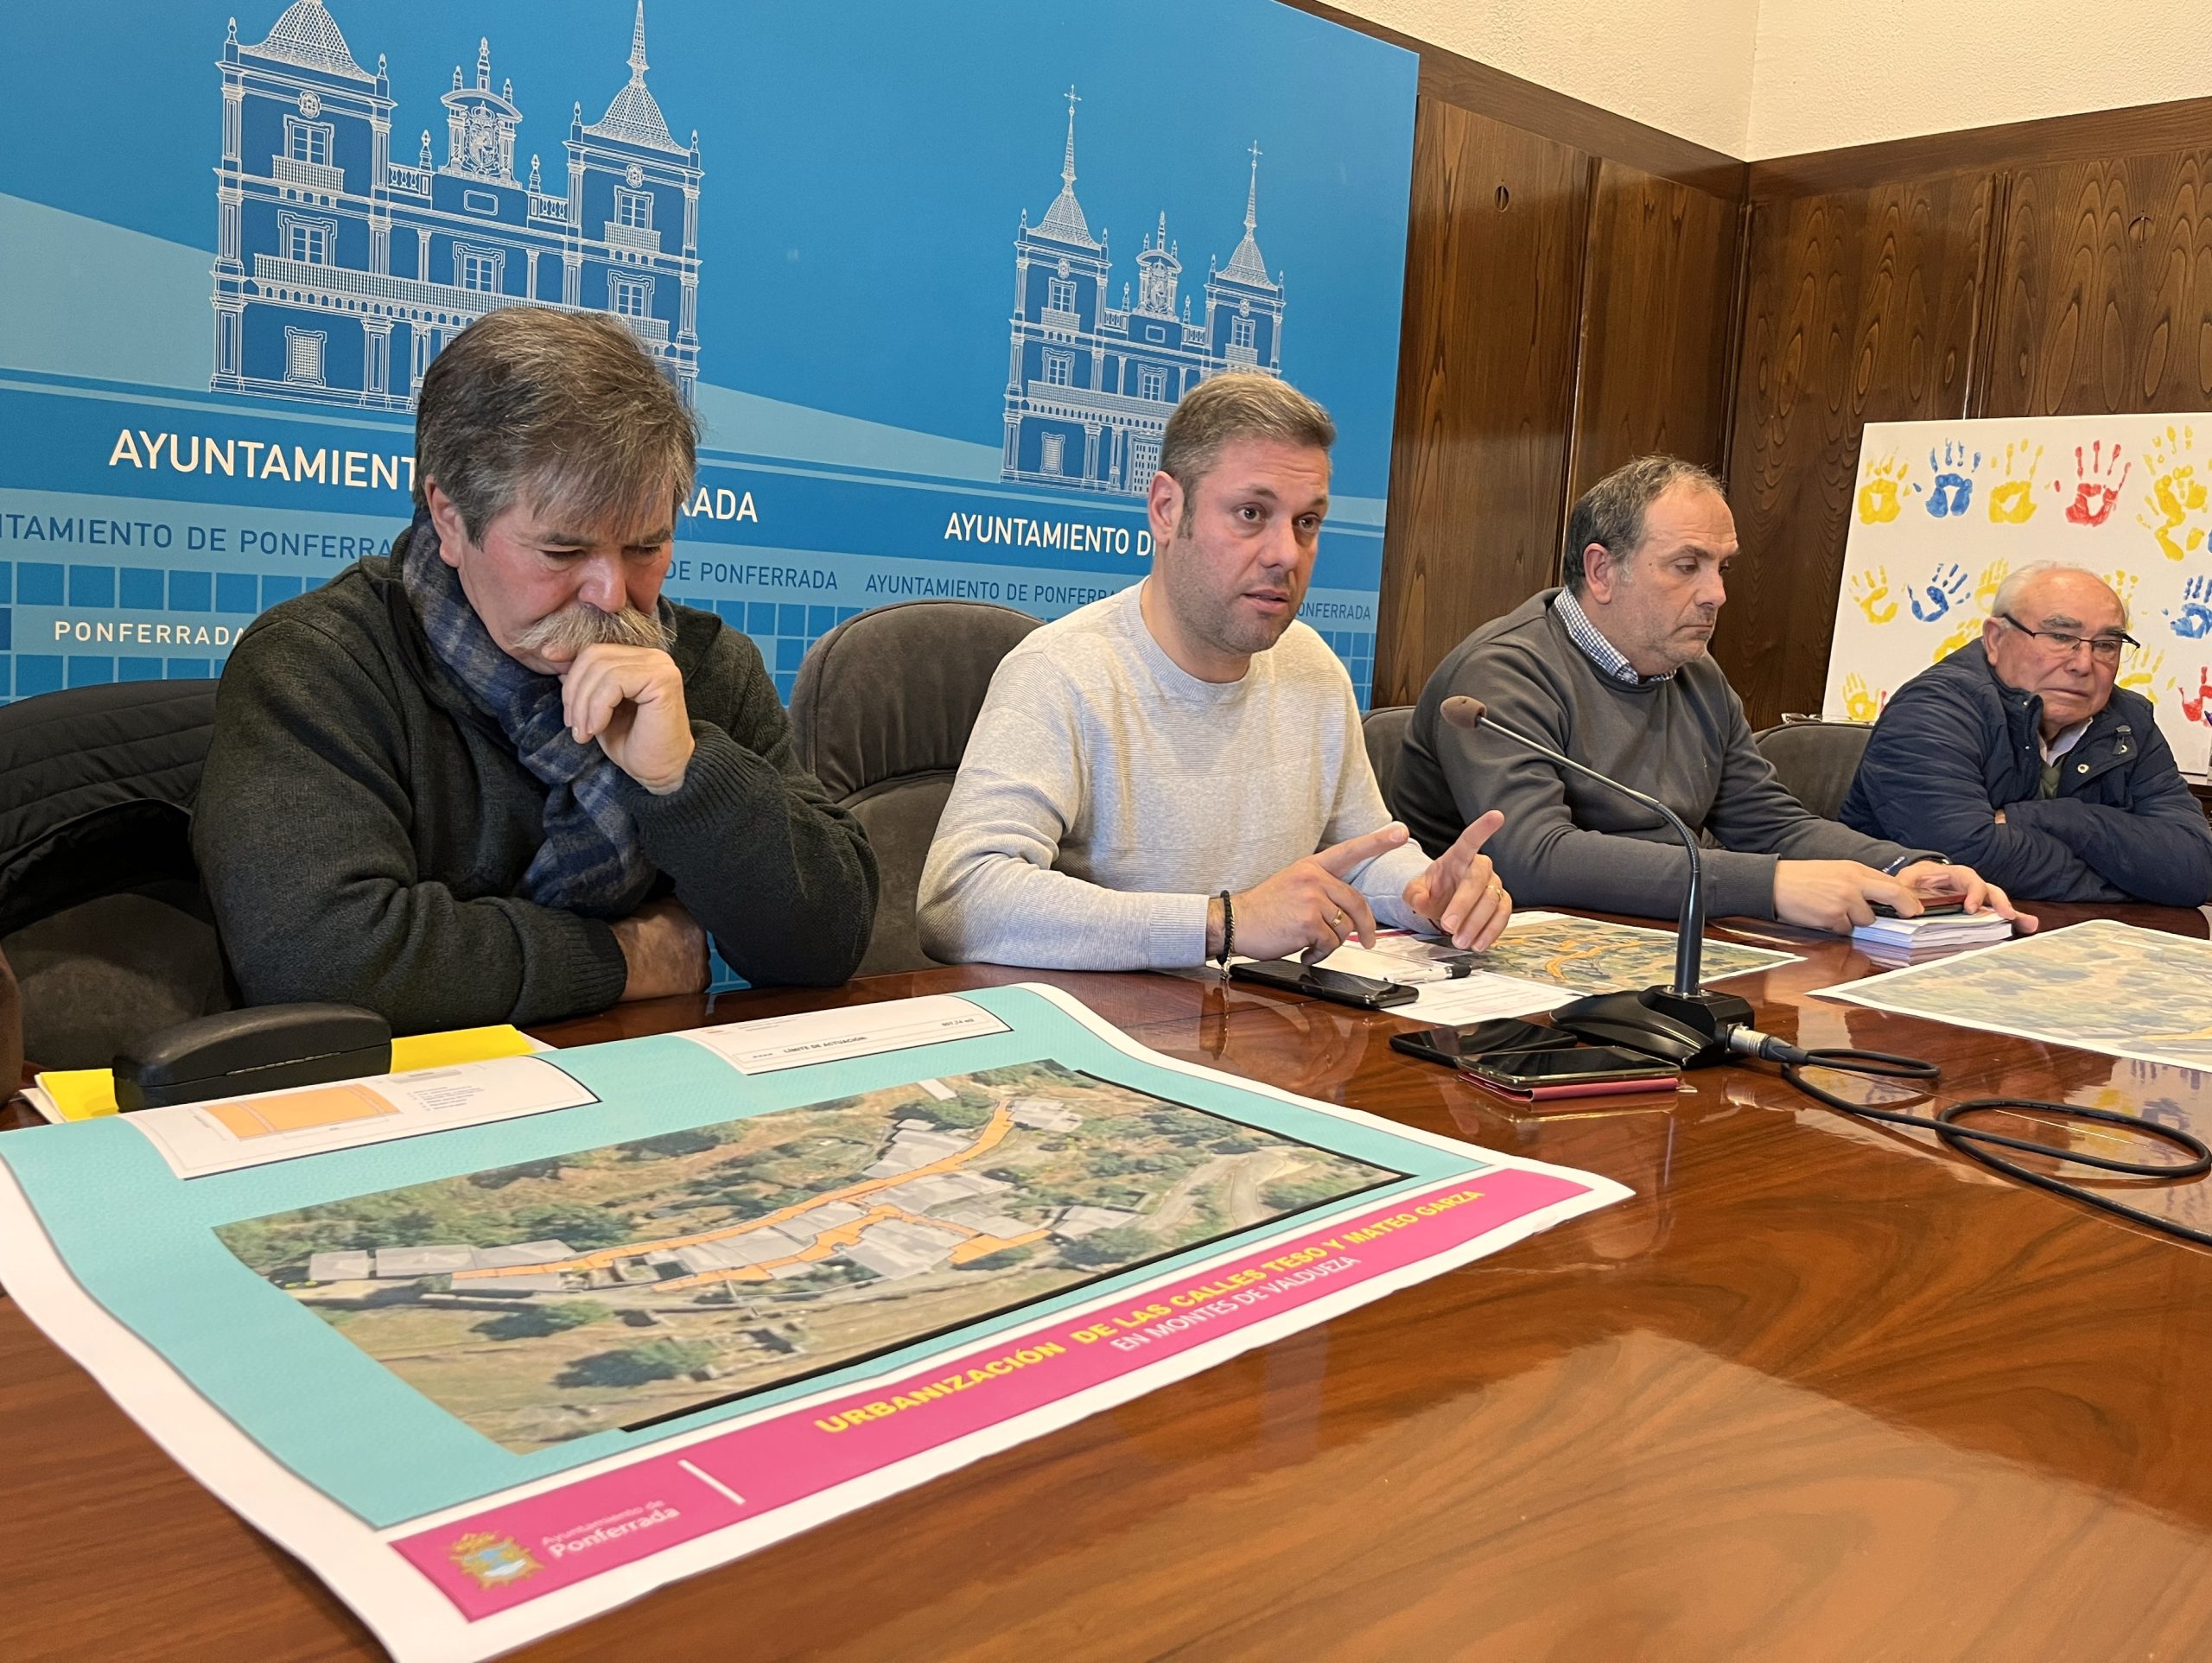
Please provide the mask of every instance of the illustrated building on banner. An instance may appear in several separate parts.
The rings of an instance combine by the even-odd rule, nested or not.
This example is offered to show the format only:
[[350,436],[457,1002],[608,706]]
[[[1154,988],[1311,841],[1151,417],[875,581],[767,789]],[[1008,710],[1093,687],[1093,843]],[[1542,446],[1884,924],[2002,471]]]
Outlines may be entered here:
[[376,409],[410,409],[427,365],[459,330],[499,307],[532,304],[611,313],[622,320],[691,398],[697,375],[698,198],[702,174],[697,134],[678,144],[647,86],[643,0],[639,1],[628,60],[630,77],[593,125],[572,105],[562,188],[545,190],[538,156],[530,156],[526,182],[515,176],[520,112],[510,79],[493,90],[488,39],[480,41],[472,84],[456,65],[445,105],[444,160],[436,162],[427,127],[411,166],[390,156],[394,101],[383,55],[373,75],[359,67],[324,0],[292,0],[261,43],[241,45],[233,19],[219,57],[223,104],[212,387],[222,390]]
[[1224,269],[1208,265],[1203,318],[1193,321],[1189,296],[1178,297],[1182,266],[1164,213],[1141,248],[1135,304],[1125,281],[1118,308],[1108,305],[1112,261],[1103,237],[1094,238],[1075,193],[1075,91],[1071,87],[1062,190],[1033,227],[1024,211],[1015,244],[1015,282],[1001,475],[1007,479],[1131,495],[1143,494],[1157,468],[1161,435],[1173,406],[1192,387],[1226,371],[1255,371],[1280,377],[1284,293],[1281,273],[1271,280],[1255,240],[1258,146],[1254,145],[1243,237]]

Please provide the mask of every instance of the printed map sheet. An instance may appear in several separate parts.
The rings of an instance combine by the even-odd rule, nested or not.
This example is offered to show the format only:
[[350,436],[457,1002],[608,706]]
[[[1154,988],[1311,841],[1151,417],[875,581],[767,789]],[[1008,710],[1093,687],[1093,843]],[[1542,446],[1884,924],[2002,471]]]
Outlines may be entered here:
[[[1672,982],[1676,940],[1675,933],[1540,911],[1517,914],[1497,943],[1479,955],[1460,953],[1449,943],[1397,931],[1381,932],[1371,949],[1348,943],[1322,961],[1326,967],[1360,975],[1415,984],[1421,991],[1414,1003],[1391,1007],[1392,1014],[1431,1024],[1455,1024],[1542,1012],[1585,993],[1636,989]],[[1702,947],[1701,979],[1707,984],[1801,961],[1789,953],[1718,941],[1707,934]],[[1470,966],[1470,974],[1452,977],[1447,967],[1457,961]]]
[[[0,1139],[0,1276],[24,1308],[207,1486],[315,1570],[405,1663],[485,1658],[1459,1265],[1628,1194],[1610,1180],[1484,1151],[1149,1053],[1056,990],[1027,985],[748,1025],[561,1051],[557,1108],[533,1084],[494,1122],[443,1126],[384,1081],[357,1098],[196,1106],[209,1126],[250,1144],[341,1127],[350,1142],[253,1164],[174,1163],[175,1127],[130,1116],[29,1130]],[[466,1069],[436,1099],[462,1108]]]
[[[1675,972],[1675,933],[1543,911],[1517,916],[1497,943],[1474,961],[1482,972],[1546,984],[1574,995],[1639,988],[1671,982]],[[1701,980],[1707,984],[1799,961],[1796,955],[1719,941],[1707,934],[1701,949]]]
[[1821,995],[1895,1012],[2143,1061],[2200,1069],[2212,1068],[2212,943],[2103,920],[2095,920],[1823,990]]
[[576,1107],[594,1101],[592,1094],[550,1060],[533,1055],[509,1057],[353,1081],[144,1110],[131,1117],[134,1128],[154,1142],[178,1177],[188,1178],[312,1154],[388,1141],[396,1138]]

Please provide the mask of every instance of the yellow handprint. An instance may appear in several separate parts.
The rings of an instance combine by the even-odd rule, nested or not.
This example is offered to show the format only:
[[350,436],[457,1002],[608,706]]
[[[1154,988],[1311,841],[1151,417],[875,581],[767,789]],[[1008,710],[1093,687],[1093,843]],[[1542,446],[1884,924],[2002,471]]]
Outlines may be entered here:
[[1878,625],[1887,624],[1897,615],[1897,602],[1888,599],[1889,587],[1885,567],[1878,567],[1853,577],[1851,587],[1853,600],[1871,624]]
[[1985,611],[1993,611],[1996,594],[2011,571],[2009,561],[1999,559],[1992,562],[1983,568],[1974,594],[1977,604]]
[[2124,612],[2132,610],[2133,596],[2139,580],[2138,574],[2123,569],[2117,569],[2102,574],[2102,581],[2113,590],[2121,604]]
[[2068,1101],[2108,1113],[2134,1113],[2132,1100],[2126,1093],[2111,1084],[2103,1087],[2076,1089],[2068,1094]]
[[[2027,441],[2006,446],[2004,466],[2005,478],[1991,492],[1988,500],[1988,517],[1993,523],[2018,524],[2031,519],[2038,506],[2033,499],[2033,473],[2039,464],[2044,447],[2038,443],[2031,455]],[[2016,467],[2016,451],[2020,460]]]
[[1863,676],[1855,672],[1847,677],[1843,689],[1847,719],[1853,722],[1870,724],[1880,714],[1880,696],[1870,691]]
[[2203,543],[2205,532],[2202,526],[2188,524],[2190,518],[2204,509],[2208,496],[2206,486],[2197,478],[2193,459],[2194,429],[2185,428],[2178,434],[2170,426],[2162,441],[2155,444],[2151,460],[2154,475],[2146,504],[2158,519],[2139,515],[2139,523],[2152,530],[2166,558],[2178,562]]
[[2158,698],[2153,685],[2164,665],[2164,653],[2161,650],[2145,657],[2140,656],[2118,679],[2118,685],[2141,694],[2155,704]]
[[1984,626],[1979,619],[1969,619],[1961,622],[1958,628],[1936,649],[1931,662],[1939,663],[1980,637]]
[[1910,470],[1910,463],[1900,464],[1893,454],[1873,462],[1857,498],[1858,513],[1863,524],[1880,524],[1895,520],[1901,511],[1900,486]]

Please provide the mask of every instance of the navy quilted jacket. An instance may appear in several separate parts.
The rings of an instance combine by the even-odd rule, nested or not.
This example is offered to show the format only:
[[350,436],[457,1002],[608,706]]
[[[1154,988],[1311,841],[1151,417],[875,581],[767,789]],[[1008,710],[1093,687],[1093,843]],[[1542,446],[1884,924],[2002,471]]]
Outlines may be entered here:
[[2040,799],[2039,699],[1999,682],[1980,644],[1974,641],[1909,682],[1892,695],[1878,722],[1840,814],[1847,825],[1908,845],[1937,848],[2024,900],[2145,902],[2194,907],[2212,899],[2212,826],[2180,775],[2147,699],[2120,688],[2063,759],[2057,797]]

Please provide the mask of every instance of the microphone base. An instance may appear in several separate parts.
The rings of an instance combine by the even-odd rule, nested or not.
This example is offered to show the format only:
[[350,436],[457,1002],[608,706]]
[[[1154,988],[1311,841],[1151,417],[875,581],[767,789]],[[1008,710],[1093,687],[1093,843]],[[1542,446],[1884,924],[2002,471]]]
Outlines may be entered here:
[[1592,1043],[1618,1045],[1675,1063],[1685,1070],[1714,1065],[1731,1059],[1726,1036],[1732,1028],[1751,1025],[1755,1013],[1750,1003],[1739,996],[1700,989],[1694,996],[1683,996],[1662,986],[1637,993],[1623,992],[1591,995],[1574,1000],[1550,1013],[1553,1023]]

